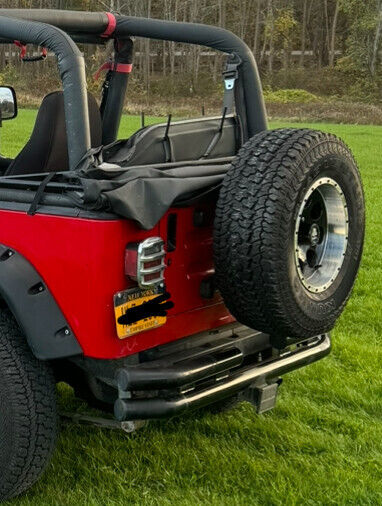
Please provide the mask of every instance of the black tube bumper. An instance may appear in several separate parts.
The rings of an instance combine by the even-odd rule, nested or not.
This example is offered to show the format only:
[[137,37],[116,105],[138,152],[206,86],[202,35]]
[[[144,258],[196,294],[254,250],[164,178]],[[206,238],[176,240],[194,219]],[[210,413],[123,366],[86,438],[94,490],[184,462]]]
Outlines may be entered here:
[[[279,376],[310,364],[329,354],[331,347],[330,335],[323,335],[298,344],[295,350],[287,349],[275,357],[268,356],[276,351],[267,345],[263,352],[253,353],[253,349],[248,355],[234,346],[228,347],[217,353],[211,352],[200,357],[194,356],[192,359],[161,367],[158,363],[156,367],[137,367],[119,370],[116,375],[119,389],[119,398],[115,404],[115,416],[120,421],[165,418],[177,415],[189,409],[198,408],[215,403],[250,388],[257,387],[259,392],[263,392],[268,386],[277,382]],[[265,334],[253,333],[253,340],[266,338]],[[146,390],[151,390],[150,395],[144,394]]]
[[153,386],[157,389],[166,389],[180,387],[233,368],[241,365],[243,361],[243,353],[236,348],[220,351],[188,360],[182,361],[170,366],[164,367],[135,367],[120,369],[117,373],[117,383],[120,390],[128,391],[141,390],[152,390]]

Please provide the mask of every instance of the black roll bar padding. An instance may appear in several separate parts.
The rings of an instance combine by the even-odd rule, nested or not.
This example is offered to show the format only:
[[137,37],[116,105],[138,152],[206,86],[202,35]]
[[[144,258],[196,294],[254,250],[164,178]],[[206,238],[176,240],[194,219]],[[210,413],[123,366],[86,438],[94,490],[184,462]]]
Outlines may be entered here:
[[30,43],[45,47],[56,54],[63,87],[69,161],[70,169],[74,169],[89,149],[91,145],[85,69],[84,59],[79,49],[70,37],[59,28],[43,23],[5,17],[0,14],[0,36],[11,41],[19,40],[25,43]]
[[[101,105],[102,123],[102,144],[107,145],[112,143],[117,140],[118,132],[122,115],[129,76],[129,73],[115,71],[111,69],[108,73],[105,80]],[[129,38],[119,41],[115,41],[115,47],[114,62],[116,65],[121,64],[132,64],[133,56],[133,41]]]
[[105,12],[88,12],[65,10],[43,9],[0,9],[0,15],[9,17],[50,24],[55,26],[67,33],[71,34],[76,33],[80,34],[82,33],[98,35],[104,32],[108,25],[108,18]]
[[[215,49],[228,54],[237,54],[242,60],[242,64],[239,69],[243,91],[244,104],[241,106],[241,110],[246,112],[246,117],[242,119],[245,138],[251,137],[256,134],[267,129],[267,122],[261,84],[255,59],[249,47],[238,37],[225,29],[207,25],[121,16],[116,16],[117,20],[115,35],[120,38],[134,36],[185,43],[201,45]],[[108,25],[108,18],[106,13],[102,13],[41,9],[0,9],[0,14],[31,20],[37,20],[52,24],[64,30],[75,37],[81,34],[93,34],[95,38],[104,33]]]
[[224,29],[207,25],[158,20],[154,19],[128,17],[123,16],[117,16],[117,24],[115,33],[116,37],[137,36],[161,40],[165,40],[206,46],[228,54],[235,54],[241,58],[242,62],[239,71],[242,77],[248,133],[249,138],[258,133],[267,129],[266,113],[261,84],[254,55],[244,41],[234,34]]

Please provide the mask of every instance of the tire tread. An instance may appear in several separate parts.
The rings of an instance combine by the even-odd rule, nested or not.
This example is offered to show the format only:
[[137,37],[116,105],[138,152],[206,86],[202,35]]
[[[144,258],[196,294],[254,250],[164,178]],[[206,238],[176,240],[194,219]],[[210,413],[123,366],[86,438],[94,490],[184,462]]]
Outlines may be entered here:
[[[3,391],[3,400],[7,406],[1,406],[3,412],[4,422],[8,416],[7,423],[2,424],[0,418],[0,468],[3,472],[0,478],[0,500],[10,499],[24,492],[36,482],[46,467],[54,450],[58,432],[55,383],[52,371],[48,365],[36,359],[32,354],[12,315],[6,310],[0,310],[0,374],[5,381],[0,387]],[[11,434],[7,431],[12,426]]]

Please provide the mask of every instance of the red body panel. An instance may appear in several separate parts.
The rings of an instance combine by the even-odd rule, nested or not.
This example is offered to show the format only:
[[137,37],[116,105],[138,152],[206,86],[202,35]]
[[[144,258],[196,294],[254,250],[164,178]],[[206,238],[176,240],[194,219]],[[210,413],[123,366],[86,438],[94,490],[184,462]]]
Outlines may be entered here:
[[203,300],[199,295],[201,281],[213,272],[212,247],[212,227],[196,228],[193,224],[193,207],[169,211],[177,214],[177,249],[167,255],[166,285],[176,306],[169,312],[168,322],[163,327],[138,334],[124,340],[119,340],[116,334],[113,303],[113,294],[129,287],[129,282],[124,273],[124,258],[126,243],[139,241],[150,236],[160,236],[166,240],[167,230],[167,215],[152,231],[143,231],[127,220],[96,220],[45,215],[39,214],[30,216],[23,212],[0,210],[0,242],[16,250],[26,258],[39,273],[51,291],[86,355],[93,358],[116,359],[234,321],[218,296],[211,300]]

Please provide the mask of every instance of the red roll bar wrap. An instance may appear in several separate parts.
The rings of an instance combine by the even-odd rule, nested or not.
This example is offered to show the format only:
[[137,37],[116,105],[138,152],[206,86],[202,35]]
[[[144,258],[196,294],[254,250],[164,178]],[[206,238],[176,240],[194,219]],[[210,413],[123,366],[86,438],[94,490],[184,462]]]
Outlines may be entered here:
[[26,45],[21,43],[20,41],[16,40],[15,39],[14,44],[21,49],[20,54],[20,56],[19,54],[21,60],[26,56],[27,48],[27,46]]
[[108,25],[106,29],[103,34],[101,34],[102,39],[103,38],[110,38],[113,34],[115,30],[117,25],[117,21],[115,15],[109,12],[105,13],[108,19]]
[[113,62],[105,62],[97,71],[93,76],[93,77],[96,82],[99,78],[101,73],[106,70],[107,71],[111,70],[115,72],[128,74],[132,72],[133,65],[131,64],[125,64]]
[[22,43],[18,40],[14,40],[14,44],[21,49],[20,52],[20,59],[25,62],[32,61],[36,61],[43,60],[47,57],[48,51],[44,46],[41,50],[41,55],[36,57],[27,58],[27,45]]

